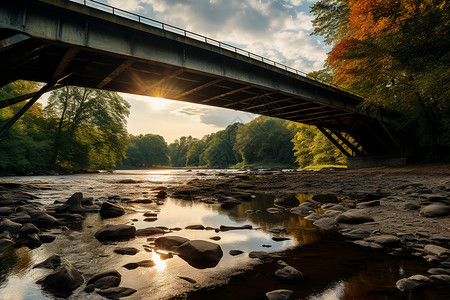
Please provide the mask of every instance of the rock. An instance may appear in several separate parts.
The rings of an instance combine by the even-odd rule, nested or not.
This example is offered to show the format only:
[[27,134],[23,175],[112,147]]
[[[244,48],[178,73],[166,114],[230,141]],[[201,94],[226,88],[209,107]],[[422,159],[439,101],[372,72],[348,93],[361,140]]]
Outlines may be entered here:
[[284,237],[272,237],[272,240],[277,241],[283,241],[290,240],[290,238]]
[[22,228],[22,224],[14,222],[6,218],[5,217],[1,223],[1,227],[3,227],[3,229],[13,234],[17,234],[19,233],[21,228]]
[[26,237],[26,245],[31,249],[33,249],[41,246],[42,245],[42,241],[40,240],[38,235],[35,233],[31,233],[33,234],[28,234]]
[[53,255],[51,256],[42,262],[35,265],[33,268],[38,268],[55,269],[61,265],[61,260],[60,256],[56,255]]
[[279,227],[274,227],[268,230],[268,232],[278,234],[283,232],[287,232],[287,230],[283,227],[277,226]]
[[354,240],[361,240],[369,236],[370,236],[371,233],[369,231],[360,229],[357,229],[346,232],[345,232],[341,234],[347,238]]
[[40,240],[44,243],[49,243],[53,242],[56,238],[55,236],[49,235],[40,234],[39,236]]
[[310,206],[306,205],[302,205],[291,209],[290,212],[294,214],[302,216],[306,216],[314,212],[314,208]]
[[118,254],[125,255],[134,255],[138,253],[139,251],[139,250],[133,247],[119,247],[115,249],[112,251]]
[[149,218],[144,218],[143,221],[146,222],[153,222],[157,220],[157,217],[147,217]]
[[23,225],[19,232],[19,236],[25,236],[29,234],[38,233],[41,231],[33,224],[31,223],[27,223]]
[[408,278],[404,278],[399,280],[396,282],[396,286],[399,290],[403,292],[410,291],[419,287],[426,285],[430,283],[430,279],[428,277],[421,275],[415,275]]
[[279,197],[274,200],[274,204],[284,207],[289,208],[295,207],[299,205],[300,203],[296,196],[296,194],[288,194]]
[[155,261],[149,260],[144,260],[142,261],[141,261],[137,263],[139,267],[145,267],[147,268],[152,267],[156,265],[154,262]]
[[365,212],[360,210],[354,209],[348,211],[343,213],[336,217],[336,221],[340,223],[351,224],[357,224],[369,222],[373,222],[374,220],[372,217]]
[[130,263],[123,265],[123,267],[129,270],[135,269],[139,267],[139,264],[137,263]]
[[5,248],[11,246],[15,244],[11,239],[7,238],[0,238],[0,249]]
[[164,229],[156,227],[146,227],[148,228],[138,229],[136,232],[136,236],[147,236],[161,234],[165,234],[166,232]]
[[10,215],[9,218],[11,221],[23,224],[26,223],[30,222],[31,217],[30,216],[26,211],[23,211],[18,213]]
[[12,209],[8,207],[0,207],[0,216],[7,216],[13,213],[13,209]]
[[84,289],[84,292],[89,293],[93,292],[95,289],[94,285],[92,284],[87,285]]
[[425,252],[436,256],[439,257],[449,257],[450,255],[450,250],[440,246],[429,244],[431,245],[426,245],[424,248]]
[[135,293],[137,290],[131,288],[123,287],[114,287],[110,288],[97,291],[98,294],[104,297],[111,299],[116,299],[129,296]]
[[168,197],[168,195],[166,191],[162,190],[160,190],[156,196],[158,199],[164,199]]
[[422,216],[427,217],[435,217],[446,216],[450,214],[450,206],[442,203],[433,203],[422,208],[419,214]]
[[267,252],[263,251],[252,251],[249,253],[249,257],[251,258],[255,258],[259,259],[264,262],[268,262],[266,263],[272,262],[274,258],[278,258],[277,257]]
[[81,273],[70,264],[66,262],[62,264],[56,268],[55,272],[47,276],[42,280],[40,282],[44,288],[51,291],[62,292],[64,293],[73,291],[74,290],[84,283],[84,279]]
[[221,237],[219,236],[214,236],[209,238],[212,240],[215,240],[216,241],[221,239]]
[[174,250],[178,253],[180,257],[188,262],[191,266],[202,269],[216,266],[222,257],[223,253],[220,245],[208,241],[198,240],[191,240],[182,244]]
[[329,230],[334,229],[338,227],[338,223],[334,220],[330,218],[322,218],[317,220],[312,224],[320,228],[325,230]]
[[122,224],[112,225],[114,224],[108,224],[106,225],[96,232],[94,236],[100,241],[113,241],[117,240],[133,238],[136,234],[136,228],[133,226]]
[[284,289],[277,289],[279,290],[275,290],[268,292],[265,294],[267,299],[272,300],[286,300],[290,299],[290,298],[293,293],[293,291]]
[[332,210],[342,212],[349,210],[343,206],[339,204],[328,203],[328,204],[322,206],[323,209],[328,210]]
[[420,207],[420,205],[414,203],[408,202],[403,205],[403,206],[405,210],[418,210]]
[[230,250],[229,253],[232,257],[233,256],[239,255],[243,253],[243,251],[239,250]]
[[373,242],[381,245],[384,247],[390,247],[399,245],[401,241],[397,236],[389,235],[375,235],[365,238],[364,240],[368,242]]
[[53,226],[58,222],[56,218],[46,213],[43,213],[33,220],[33,223],[38,225],[41,226]]
[[362,208],[369,207],[373,207],[378,206],[380,205],[380,201],[378,200],[372,200],[374,201],[360,202],[357,206]]
[[104,289],[120,286],[119,285],[121,281],[121,274],[114,270],[112,271],[105,272],[98,274],[97,274],[90,278],[87,282],[87,286],[91,285],[95,288]]
[[156,239],[155,242],[155,247],[156,247],[163,250],[173,250],[177,247],[186,242],[190,240],[189,239],[179,236],[164,236],[166,237],[161,237]]
[[185,229],[196,230],[203,230],[206,228],[202,225],[188,225],[190,226],[186,226]]
[[271,207],[272,208],[267,208],[267,212],[274,214],[276,213],[280,213],[281,211],[281,210],[277,208]]
[[323,203],[328,203],[326,202],[333,203],[338,203],[339,201],[339,200],[336,194],[317,194],[312,197],[313,200]]
[[282,280],[286,280],[289,281],[298,279],[306,277],[305,276],[305,275],[293,267],[288,265],[283,268],[276,271],[275,274],[276,277]]
[[311,221],[313,222],[318,220],[322,218],[323,216],[314,212],[310,214],[307,216],[303,218],[306,220]]
[[79,212],[84,211],[84,209],[81,204],[83,199],[83,194],[80,192],[76,192],[78,193],[74,193],[66,202],[67,205],[69,205],[69,211],[74,212]]
[[374,243],[365,241],[363,240],[356,240],[358,241],[354,241],[353,243],[361,246],[370,248],[375,249],[381,249],[384,247],[379,244]]
[[432,275],[450,275],[450,269],[437,268],[433,268],[428,270],[428,273]]
[[112,218],[124,215],[125,214],[125,210],[124,209],[121,205],[113,203],[106,201],[101,205],[100,212],[101,217],[105,219],[106,218]]
[[444,274],[441,274],[437,275],[431,275],[430,278],[431,281],[441,283],[446,283],[446,284],[450,283],[450,275]]
[[142,215],[145,217],[157,217],[158,216],[157,213],[149,212],[147,212]]
[[191,283],[196,283],[196,280],[195,280],[191,278],[182,276],[178,276],[178,278],[182,279]]
[[226,231],[235,230],[239,230],[252,229],[252,225],[233,226],[229,226],[221,225],[220,227],[220,231]]
[[326,210],[324,216],[325,217],[331,218],[335,218],[336,217],[342,213],[341,211],[333,210]]

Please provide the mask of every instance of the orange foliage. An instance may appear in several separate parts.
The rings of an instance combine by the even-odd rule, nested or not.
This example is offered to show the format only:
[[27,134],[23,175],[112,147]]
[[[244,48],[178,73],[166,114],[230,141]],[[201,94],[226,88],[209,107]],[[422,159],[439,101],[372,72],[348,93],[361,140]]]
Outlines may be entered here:
[[338,42],[333,48],[329,54],[329,55],[328,59],[330,63],[336,62],[342,60],[346,58],[346,55],[351,49],[359,44],[359,40],[352,38],[348,38],[350,39],[343,39]]

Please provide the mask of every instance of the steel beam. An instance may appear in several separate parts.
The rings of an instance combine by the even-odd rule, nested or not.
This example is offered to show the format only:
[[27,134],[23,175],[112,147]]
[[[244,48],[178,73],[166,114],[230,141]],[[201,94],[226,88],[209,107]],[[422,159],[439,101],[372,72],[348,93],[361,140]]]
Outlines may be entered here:
[[133,61],[131,60],[126,60],[116,68],[106,77],[97,85],[97,88],[100,89],[102,88],[118,76],[129,67],[133,64]]
[[344,148],[342,146],[335,138],[322,127],[320,126],[316,126],[319,130],[320,131],[336,146],[341,152],[349,158],[353,156]]
[[[35,92],[31,93],[23,95],[8,99],[0,101],[0,109],[12,105],[25,101],[35,96],[38,92]],[[47,92],[49,92],[58,89],[62,87],[62,85],[57,85],[59,86],[54,86],[50,88]]]
[[[217,95],[203,100],[200,103],[204,104],[216,99],[222,98],[247,89],[253,87],[247,85],[240,88],[234,89],[228,92]],[[225,107],[225,105],[222,106]],[[234,101],[233,104],[235,103]]]

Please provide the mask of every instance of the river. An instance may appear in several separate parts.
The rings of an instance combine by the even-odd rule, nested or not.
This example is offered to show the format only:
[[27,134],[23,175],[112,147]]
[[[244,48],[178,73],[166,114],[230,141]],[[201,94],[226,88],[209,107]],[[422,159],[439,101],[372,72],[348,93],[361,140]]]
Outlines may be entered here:
[[[97,273],[114,269],[122,274],[121,286],[133,288],[138,291],[127,299],[262,299],[267,291],[283,288],[293,289],[296,299],[431,299],[442,296],[442,290],[424,289],[407,297],[395,288],[395,281],[425,271],[429,268],[423,259],[410,256],[391,256],[380,250],[370,250],[345,241],[336,233],[318,229],[303,218],[286,211],[275,214],[270,213],[265,210],[273,205],[273,196],[269,194],[255,194],[253,200],[229,209],[222,209],[219,205],[169,198],[160,203],[126,205],[127,213],[120,217],[104,220],[97,214],[88,214],[79,229],[53,229],[48,232],[57,236],[55,241],[31,250],[26,247],[5,249],[0,253],[0,300],[27,299],[56,299],[54,295],[43,291],[36,281],[50,272],[44,269],[33,269],[34,265],[55,254],[70,262],[87,278]],[[154,199],[155,194],[161,186],[169,188],[182,185],[194,179],[215,179],[219,182],[225,177],[240,174],[240,170],[196,170],[192,171],[171,169],[144,171],[118,171],[113,174],[108,173],[62,176],[2,177],[0,181],[31,184],[43,188],[34,194],[40,198],[36,200],[47,206],[56,201],[66,201],[74,192],[82,192],[85,197],[104,198],[119,196],[123,199]],[[221,239],[213,242],[220,244],[224,254],[215,268],[197,269],[177,256],[163,261],[158,253],[143,251],[152,248],[152,241],[143,236],[127,241],[103,244],[94,238],[94,233],[106,224],[133,224],[137,229],[152,226],[178,227],[183,229],[169,235],[178,235],[191,239],[209,240],[216,235]],[[277,263],[265,264],[248,256],[251,251],[280,252],[283,260],[294,266],[306,275],[306,279],[296,283],[285,283],[275,279],[273,275],[278,267]],[[185,226],[198,224],[209,227],[252,225],[252,230],[215,231],[211,230],[187,230]],[[150,268],[124,269],[122,265],[146,259],[152,259],[157,265]],[[71,294],[70,299],[99,299],[99,294],[83,292],[83,285]],[[135,256],[119,255],[112,251],[118,246],[138,247],[139,251]],[[287,229],[287,233],[280,235],[289,239],[275,242],[269,228],[280,227]],[[143,221],[145,212],[157,213],[157,219],[151,222]],[[243,254],[235,256],[228,255],[230,250],[242,250]],[[189,282],[179,277],[188,277],[194,279],[196,283]],[[262,212],[249,214],[248,210],[259,210]],[[306,199],[312,195],[298,195]]]

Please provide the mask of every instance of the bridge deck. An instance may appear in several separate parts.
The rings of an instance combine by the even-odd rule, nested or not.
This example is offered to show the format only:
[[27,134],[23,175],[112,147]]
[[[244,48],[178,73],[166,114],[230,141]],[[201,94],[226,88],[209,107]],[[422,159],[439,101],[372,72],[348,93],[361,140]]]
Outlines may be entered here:
[[[380,121],[388,121],[387,115],[378,115],[360,108],[361,99],[354,95],[270,64],[233,49],[226,49],[189,36],[184,32],[176,33],[90,7],[63,0],[3,0],[0,4],[0,63],[2,70],[0,77],[0,86],[18,79],[48,82],[56,81],[63,85],[72,85],[165,98],[250,112],[318,126],[322,131],[348,152],[349,156],[398,154],[399,149]],[[354,148],[347,144],[351,140]]]

